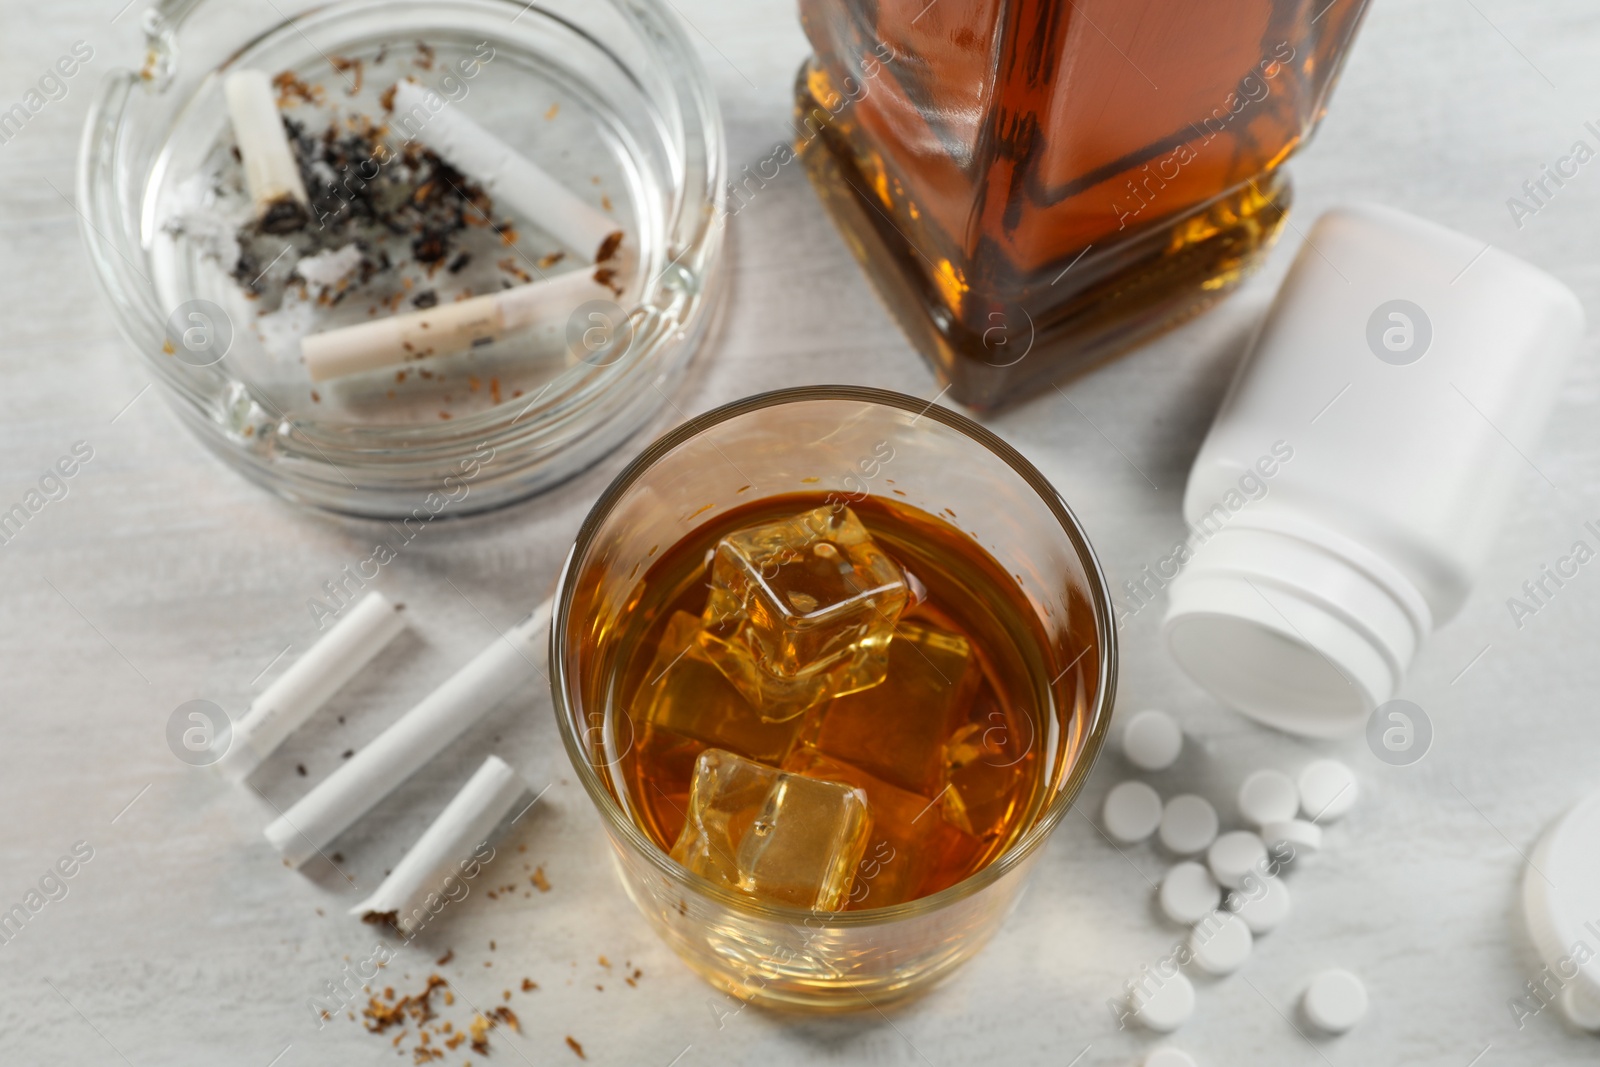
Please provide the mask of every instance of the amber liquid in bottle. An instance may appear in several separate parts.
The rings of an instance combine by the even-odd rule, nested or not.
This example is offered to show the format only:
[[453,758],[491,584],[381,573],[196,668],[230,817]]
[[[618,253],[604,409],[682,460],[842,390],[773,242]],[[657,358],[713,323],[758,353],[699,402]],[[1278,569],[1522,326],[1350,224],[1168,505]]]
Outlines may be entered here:
[[1044,779],[1061,732],[1049,720],[1048,671],[1041,651],[1046,645],[1033,609],[1012,577],[951,521],[886,498],[866,497],[848,505],[876,542],[919,586],[913,604],[897,619],[888,648],[887,676],[871,689],[834,697],[789,720],[766,723],[686,637],[685,628],[694,629],[709,597],[707,557],[725,534],[834,503],[829,496],[806,493],[761,499],[723,514],[664,551],[641,576],[631,609],[629,633],[617,637],[610,731],[621,753],[613,765],[617,792],[638,826],[666,852],[684,830],[696,760],[714,747],[780,770],[858,787],[866,796],[872,822],[843,909],[883,907],[937,892],[962,880],[1005,850],[1034,821],[1046,791]]
[[993,408],[1044,382],[1108,356],[1209,306],[1244,278],[1276,236],[1291,198],[1283,163],[1315,128],[1367,0],[907,0],[799,0],[814,54],[797,82],[796,145],[826,206],[914,345],[969,407]]

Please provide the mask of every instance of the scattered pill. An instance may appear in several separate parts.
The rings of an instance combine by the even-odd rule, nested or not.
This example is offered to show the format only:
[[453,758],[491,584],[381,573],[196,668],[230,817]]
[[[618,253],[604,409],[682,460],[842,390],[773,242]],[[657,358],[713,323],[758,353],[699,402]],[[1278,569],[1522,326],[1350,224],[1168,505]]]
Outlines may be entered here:
[[1311,763],[1301,771],[1297,782],[1301,808],[1307,818],[1314,822],[1335,821],[1349,811],[1357,798],[1358,788],[1353,772],[1338,760],[1324,759]]
[[1265,844],[1257,834],[1249,831],[1234,831],[1220,835],[1210,846],[1207,853],[1207,864],[1212,875],[1220,885],[1233,889],[1240,889],[1248,875],[1255,871],[1259,877],[1266,874],[1267,852]]
[[1161,799],[1155,790],[1144,782],[1130,780],[1118,784],[1108,792],[1103,809],[1104,828],[1111,837],[1123,843],[1134,844],[1149,838],[1162,821],[1163,811]]
[[1161,710],[1150,709],[1139,712],[1132,717],[1123,732],[1123,751],[1128,760],[1141,769],[1148,771],[1156,771],[1168,768],[1176,761],[1181,751],[1183,741],[1181,729],[1173,716]]
[[1226,906],[1246,922],[1253,934],[1260,935],[1269,932],[1286,919],[1290,911],[1291,903],[1287,888],[1278,877],[1251,875],[1244,888],[1230,892]]
[[1238,806],[1242,816],[1257,827],[1294,818],[1300,806],[1300,793],[1293,779],[1279,771],[1267,769],[1254,772],[1245,779],[1238,792]]
[[[1316,852],[1321,848],[1322,830],[1318,825],[1302,819],[1291,819],[1280,822],[1274,822],[1263,826],[1261,836],[1276,858],[1285,859]],[[1276,856],[1286,848],[1291,851],[1288,856]]]
[[1571,1024],[1583,1030],[1600,1032],[1600,993],[1582,985],[1577,981],[1572,981],[1562,989],[1559,998],[1561,1012]]
[[1197,1067],[1196,1061],[1185,1052],[1171,1046],[1163,1046],[1152,1051],[1143,1061],[1143,1067]]
[[1212,912],[1195,925],[1189,939],[1189,947],[1197,965],[1210,974],[1225,975],[1233,973],[1246,961],[1252,950],[1253,936],[1247,923],[1236,914],[1221,910]]
[[1314,977],[1302,1000],[1302,1007],[1307,1020],[1328,1033],[1341,1034],[1351,1029],[1364,1017],[1368,1007],[1367,991],[1358,977],[1343,969],[1332,969],[1321,973]]
[[[1176,972],[1170,977],[1158,980],[1160,984],[1149,990],[1137,989],[1130,999],[1136,1018],[1148,1028],[1161,1032],[1169,1032],[1175,1030],[1191,1017],[1195,1004],[1195,993],[1192,983],[1180,972]],[[1152,976],[1147,975],[1145,980],[1149,981]]]
[[1218,817],[1212,805],[1201,797],[1191,794],[1184,794],[1169,799],[1162,812],[1159,825],[1159,834],[1162,844],[1174,853],[1181,855],[1192,855],[1204,851],[1215,838],[1218,830]]
[[1199,921],[1217,908],[1221,898],[1221,888],[1205,866],[1192,860],[1173,865],[1165,874],[1160,885],[1158,896],[1161,909],[1170,920],[1183,925],[1191,925]]

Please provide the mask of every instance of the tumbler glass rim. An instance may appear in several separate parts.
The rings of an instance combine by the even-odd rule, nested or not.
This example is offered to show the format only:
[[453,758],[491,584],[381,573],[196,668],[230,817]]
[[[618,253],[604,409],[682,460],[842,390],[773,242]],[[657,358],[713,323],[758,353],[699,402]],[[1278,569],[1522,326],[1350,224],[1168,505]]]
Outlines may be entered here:
[[[587,514],[564,563],[554,596],[548,660],[554,712],[566,751],[583,786],[610,829],[651,862],[664,876],[744,915],[797,925],[822,917],[824,927],[855,928],[895,922],[942,909],[984,889],[1024,862],[1044,843],[1079,796],[1105,743],[1117,678],[1117,644],[1109,587],[1098,559],[1074,511],[1038,468],[999,436],[963,414],[929,401],[891,390],[849,385],[810,385],[763,392],[724,404],[687,420],[658,437],[615,477]],[[664,456],[711,427],[755,411],[792,404],[831,400],[857,401],[912,412],[957,431],[1011,467],[1038,496],[1061,525],[1087,576],[1099,650],[1098,679],[1083,746],[1060,789],[1031,825],[997,857],[965,879],[937,893],[881,908],[827,912],[761,902],[713,883],[677,863],[633,822],[594,768],[575,728],[568,697],[569,672],[562,650],[578,570],[599,531],[625,493]]]

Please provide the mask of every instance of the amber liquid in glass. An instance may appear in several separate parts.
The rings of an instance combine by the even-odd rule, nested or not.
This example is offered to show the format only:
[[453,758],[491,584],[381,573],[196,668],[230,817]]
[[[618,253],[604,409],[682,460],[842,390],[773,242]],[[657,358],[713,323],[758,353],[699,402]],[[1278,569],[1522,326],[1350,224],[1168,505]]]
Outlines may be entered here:
[[761,499],[724,513],[661,553],[641,576],[629,614],[629,632],[617,638],[610,725],[622,754],[612,764],[618,790],[637,825],[667,852],[684,831],[696,759],[714,747],[783,771],[858,787],[866,797],[872,824],[844,904],[846,910],[881,907],[932,894],[963,880],[1002,852],[1031,824],[1043,799],[1048,756],[1060,737],[1050,710],[1044,640],[1034,610],[1014,579],[947,516],[941,518],[881,496],[852,499],[848,506],[883,551],[915,579],[915,601],[895,622],[884,681],[860,692],[836,696],[788,720],[768,723],[685,638],[709,601],[708,556],[722,538],[734,531],[839,503],[832,495],[804,493]]
[[968,406],[994,408],[1038,384],[1106,357],[1209,306],[1244,277],[1276,236],[1290,201],[1289,184],[1280,166],[1314,130],[1367,0],[898,0],[800,0],[802,18],[815,52],[797,83],[796,144],[825,205],[915,346]]

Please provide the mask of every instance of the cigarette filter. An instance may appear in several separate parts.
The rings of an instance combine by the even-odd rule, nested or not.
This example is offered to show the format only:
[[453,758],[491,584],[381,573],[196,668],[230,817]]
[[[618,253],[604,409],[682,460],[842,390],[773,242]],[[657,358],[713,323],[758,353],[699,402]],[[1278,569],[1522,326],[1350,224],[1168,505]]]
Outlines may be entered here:
[[613,298],[612,292],[593,279],[590,270],[574,271],[491,294],[305,336],[301,340],[301,353],[312,381],[317,382],[391,366],[418,359],[464,351],[540,321],[562,321],[586,301]]
[[244,170],[247,188],[262,228],[268,233],[282,233],[300,228],[307,220],[309,199],[275,101],[268,76],[260,70],[243,69],[230,73],[223,84],[225,98]]

